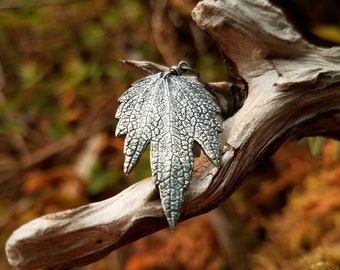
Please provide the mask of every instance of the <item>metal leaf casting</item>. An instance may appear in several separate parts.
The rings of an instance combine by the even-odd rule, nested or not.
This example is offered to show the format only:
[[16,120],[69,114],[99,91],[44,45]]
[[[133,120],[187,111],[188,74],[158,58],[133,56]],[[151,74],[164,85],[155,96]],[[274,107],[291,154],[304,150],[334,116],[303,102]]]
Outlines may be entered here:
[[125,173],[129,173],[136,164],[138,159],[150,142],[151,154],[150,160],[153,178],[159,190],[163,208],[171,230],[175,229],[183,199],[184,189],[189,185],[194,164],[194,157],[192,151],[194,141],[198,142],[215,166],[221,163],[221,148],[217,133],[222,131],[222,124],[217,115],[220,111],[213,96],[207,91],[204,85],[192,76],[184,76],[183,73],[188,72],[194,73],[198,76],[197,72],[189,67],[186,63],[182,62],[177,66],[170,68],[168,72],[161,72],[144,78],[134,83],[119,99],[120,104],[115,117],[119,119],[115,136],[126,135],[124,149],[125,156],[124,169]]

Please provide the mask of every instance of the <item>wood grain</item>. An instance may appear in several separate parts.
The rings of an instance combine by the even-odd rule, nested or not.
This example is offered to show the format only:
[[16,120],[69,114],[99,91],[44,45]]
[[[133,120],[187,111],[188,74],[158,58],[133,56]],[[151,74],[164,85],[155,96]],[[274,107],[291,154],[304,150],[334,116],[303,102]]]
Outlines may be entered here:
[[[224,130],[221,136],[225,149],[221,168],[213,167],[203,156],[196,160],[195,175],[186,193],[181,215],[182,220],[210,211],[231,195],[245,180],[257,163],[272,154],[285,140],[295,140],[306,136],[321,135],[340,139],[340,48],[320,48],[306,42],[292,27],[286,20],[281,11],[265,0],[205,0],[198,3],[193,12],[193,20],[214,39],[224,53],[228,69],[232,69],[234,74],[245,79],[249,88],[249,94],[243,106],[235,115],[224,122]],[[6,251],[10,264],[22,269],[55,269],[83,265],[96,261],[121,246],[166,227],[166,222],[155,187],[151,179],[145,179],[107,200],[83,206],[79,208],[41,217],[26,224],[13,233],[6,245]]]

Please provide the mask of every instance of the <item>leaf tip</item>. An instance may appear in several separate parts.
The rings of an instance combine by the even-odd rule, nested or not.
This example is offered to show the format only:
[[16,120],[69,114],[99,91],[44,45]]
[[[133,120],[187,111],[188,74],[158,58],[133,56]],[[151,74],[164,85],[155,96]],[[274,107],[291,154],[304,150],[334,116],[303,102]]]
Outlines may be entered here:
[[124,172],[126,175],[129,174],[133,167],[133,166],[134,165],[129,162],[125,162],[124,165]]
[[170,188],[171,183],[161,182],[158,186],[160,193],[161,201],[167,221],[169,225],[170,230],[174,233],[176,226],[177,222],[180,216],[180,212],[181,206],[183,202],[183,187],[178,188],[174,187]]
[[167,217],[167,219],[169,226],[171,232],[174,232],[175,231],[178,219],[179,216],[174,213],[175,214],[173,214],[169,217]]

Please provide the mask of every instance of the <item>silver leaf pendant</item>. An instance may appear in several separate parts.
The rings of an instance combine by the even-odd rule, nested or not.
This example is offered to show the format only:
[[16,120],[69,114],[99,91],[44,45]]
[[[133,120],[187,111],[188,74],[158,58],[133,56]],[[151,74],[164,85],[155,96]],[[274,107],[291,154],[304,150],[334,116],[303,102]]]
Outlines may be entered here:
[[[221,144],[217,134],[222,131],[222,123],[218,116],[220,110],[213,96],[198,79],[198,73],[184,62],[180,62],[178,66],[172,67],[167,71],[148,76],[132,84],[130,88],[119,98],[120,105],[115,115],[119,120],[116,130],[116,136],[126,135],[124,147],[125,158],[124,167],[124,172],[129,173],[136,164],[139,158],[150,142],[150,159],[153,178],[159,190],[162,205],[171,230],[175,229],[183,199],[184,189],[189,185],[194,165],[194,158],[192,150],[194,141],[198,143],[213,163],[217,166],[221,163]],[[188,71],[196,76],[185,76]]]

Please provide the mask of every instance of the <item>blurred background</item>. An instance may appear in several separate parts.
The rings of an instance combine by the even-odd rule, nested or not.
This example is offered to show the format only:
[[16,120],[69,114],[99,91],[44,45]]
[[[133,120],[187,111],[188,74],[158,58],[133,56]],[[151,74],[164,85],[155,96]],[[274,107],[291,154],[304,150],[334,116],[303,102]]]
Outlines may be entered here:
[[[213,41],[191,20],[191,11],[197,1],[171,0],[167,1],[107,0],[0,0],[0,259],[0,269],[10,269],[4,251],[5,242],[13,231],[23,224],[42,215],[76,207],[113,196],[137,181],[151,175],[148,151],[142,156],[137,166],[128,176],[123,174],[123,138],[115,138],[114,132],[117,121],[114,117],[119,97],[140,75],[129,71],[119,60],[146,60],[170,66],[184,60],[201,73],[202,81],[223,81],[228,77],[219,51]],[[99,270],[124,269],[132,270],[145,269],[340,269],[340,147],[338,142],[323,138],[306,138],[299,142],[285,143],[270,160],[264,161],[246,183],[228,200],[212,212],[181,223],[173,234],[166,229],[119,249],[100,261],[87,266],[73,269]],[[319,1],[295,0],[286,1],[272,0],[275,4],[281,6],[290,20],[309,41],[321,46],[340,45],[340,3],[336,0]]]

